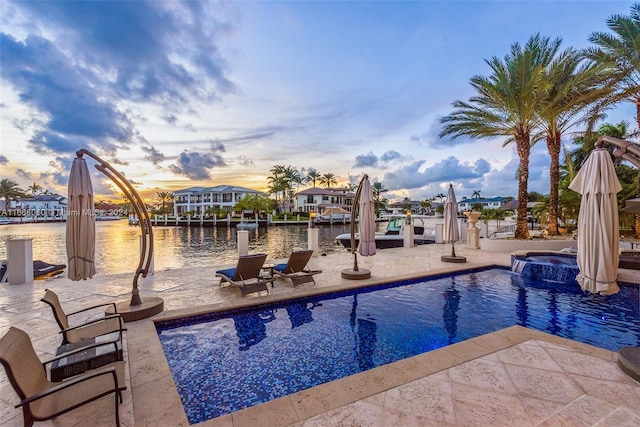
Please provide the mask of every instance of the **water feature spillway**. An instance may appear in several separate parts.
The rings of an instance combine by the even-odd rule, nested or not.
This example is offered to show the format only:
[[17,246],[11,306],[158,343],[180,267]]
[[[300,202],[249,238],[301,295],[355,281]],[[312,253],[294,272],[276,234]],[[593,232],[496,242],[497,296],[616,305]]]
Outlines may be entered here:
[[511,254],[511,268],[512,272],[538,280],[553,282],[570,284],[574,283],[579,270],[577,263],[575,254],[552,252],[530,252],[526,253]]

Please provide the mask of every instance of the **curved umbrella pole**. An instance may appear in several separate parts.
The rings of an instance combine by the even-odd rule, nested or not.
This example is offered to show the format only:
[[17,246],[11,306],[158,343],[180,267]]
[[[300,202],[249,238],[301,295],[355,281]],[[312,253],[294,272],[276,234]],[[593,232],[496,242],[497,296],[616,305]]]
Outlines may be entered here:
[[124,307],[124,304],[118,304],[118,309],[125,321],[132,320],[136,320],[156,314],[163,310],[163,304],[162,300],[158,298],[153,298],[152,304],[143,304],[139,294],[138,282],[139,276],[146,277],[150,269],[153,253],[153,237],[152,226],[148,212],[140,196],[126,178],[108,163],[93,153],[85,149],[81,149],[76,152],[77,157],[82,158],[84,154],[90,157],[99,163],[94,167],[113,181],[129,200],[139,220],[142,235],[141,244],[141,253],[139,262],[134,276],[133,283],[132,296],[129,304],[130,308]]
[[595,148],[603,148],[605,142],[618,147],[613,152],[614,155],[633,164],[636,168],[640,168],[640,147],[632,142],[608,136],[600,136],[595,144]]
[[361,195],[362,189],[362,185],[365,179],[368,179],[368,175],[366,173],[361,180],[358,187],[354,197],[353,206],[350,222],[350,240],[351,252],[354,257],[354,264],[353,271],[359,271],[357,263],[357,248],[355,244],[355,221],[356,213],[359,213],[359,202]]
[[359,213],[359,203],[362,190],[363,182],[368,179],[368,175],[364,174],[359,184],[355,194],[351,216],[350,225],[350,238],[351,252],[353,255],[354,263],[352,269],[348,269],[342,270],[341,274],[342,278],[349,279],[366,279],[371,277],[371,274],[369,270],[360,270],[357,263],[357,248],[355,244],[355,221],[356,213]]

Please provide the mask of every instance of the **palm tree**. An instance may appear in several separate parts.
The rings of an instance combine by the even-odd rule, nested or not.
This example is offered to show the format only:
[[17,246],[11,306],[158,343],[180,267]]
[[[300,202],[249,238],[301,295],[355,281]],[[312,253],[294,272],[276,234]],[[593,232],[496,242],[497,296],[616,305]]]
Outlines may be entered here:
[[430,213],[432,209],[432,204],[430,199],[426,198],[420,202],[420,205],[423,211],[423,213],[429,212]]
[[332,184],[333,185],[337,184],[336,176],[332,173],[326,173],[322,175],[321,175],[319,179],[320,184],[326,186],[326,188],[330,188]]
[[24,192],[19,186],[17,182],[11,179],[7,178],[0,179],[0,197],[4,198],[5,203],[3,215],[8,215],[8,212],[11,206],[11,201],[18,198],[24,197]]
[[[293,197],[294,193],[293,186],[295,183],[297,187],[297,192],[299,189],[299,185],[303,183],[304,181],[303,177],[297,169],[291,166],[286,166],[284,171],[285,177],[287,184],[287,188],[288,202],[292,202]],[[288,205],[291,206],[291,204]]]
[[31,193],[34,197],[35,195],[35,194],[43,189],[44,188],[40,185],[34,182],[33,185],[27,187],[27,188]]
[[409,211],[412,205],[411,200],[409,197],[404,197],[402,201],[402,206],[404,211]]
[[378,181],[374,181],[372,184],[372,190],[374,198],[374,205],[376,216],[379,216],[381,211],[386,208],[387,204],[387,199],[382,196],[383,193],[388,192],[388,189],[385,188],[382,182]]
[[529,170],[529,158],[533,134],[539,122],[537,115],[542,92],[546,89],[545,80],[545,70],[559,49],[560,39],[552,40],[537,34],[530,37],[524,47],[517,43],[512,45],[509,53],[501,60],[496,57],[486,61],[493,73],[488,77],[476,76],[469,81],[478,94],[470,98],[469,102],[455,101],[453,105],[455,109],[452,113],[441,120],[446,125],[440,136],[467,136],[479,138],[496,137],[507,137],[505,144],[515,142],[520,162],[517,175],[518,183],[518,201],[515,237],[521,239],[529,238],[527,223],[527,198]]
[[307,172],[306,177],[306,181],[308,182],[312,182],[312,186],[316,188],[316,182],[321,176],[321,174],[315,169],[314,168],[310,168]]
[[[586,51],[590,58],[609,67],[616,90],[613,95],[609,97],[602,103],[602,107],[606,108],[622,101],[630,101],[636,105],[636,124],[640,132],[640,3],[634,3],[631,8],[630,16],[618,15],[613,15],[607,19],[607,26],[614,33],[593,32],[589,40],[597,46]],[[636,236],[640,237],[640,214],[636,214],[635,219],[635,228]],[[640,170],[638,176],[638,185],[636,197],[640,197]]]
[[636,3],[631,6],[631,16],[613,15],[607,19],[607,26],[614,33],[593,32],[588,40],[597,46],[587,50],[588,57],[597,62],[608,66],[612,74],[616,90],[611,97],[607,98],[604,104],[605,107],[624,101],[630,101],[636,105],[636,117],[638,129],[640,129],[640,3]]
[[446,195],[442,193],[438,193],[435,197],[439,199],[441,204],[442,203],[444,203],[442,202],[446,199]]
[[268,178],[268,193],[275,195],[276,204],[280,207],[281,206],[278,202],[278,196],[281,191],[283,194],[283,201],[284,203],[286,188],[287,190],[287,183],[285,177],[285,165],[276,165],[270,170],[271,174]]
[[576,124],[576,120],[581,118],[583,112],[611,93],[611,88],[604,84],[604,68],[596,63],[584,63],[583,53],[573,48],[569,48],[558,54],[546,70],[547,90],[542,93],[543,98],[538,111],[550,158],[550,190],[549,195],[547,232],[551,235],[558,235],[560,160],[562,145],[561,139],[564,132]]
[[173,193],[169,192],[163,192],[165,191],[161,192],[157,192],[156,197],[160,203],[161,207],[161,214],[168,214],[167,203],[170,203],[173,199]]
[[477,199],[481,198],[480,193],[480,191],[479,190],[475,190],[474,192],[473,190],[472,197],[473,199]]

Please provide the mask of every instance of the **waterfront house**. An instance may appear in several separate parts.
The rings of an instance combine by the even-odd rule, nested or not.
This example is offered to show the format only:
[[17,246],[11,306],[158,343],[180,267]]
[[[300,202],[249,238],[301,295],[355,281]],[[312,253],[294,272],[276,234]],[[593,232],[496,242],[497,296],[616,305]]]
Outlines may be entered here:
[[480,205],[482,210],[489,209],[500,209],[506,202],[504,197],[496,197],[492,198],[464,198],[458,202],[458,212],[471,211],[474,205]]
[[66,197],[56,194],[42,194],[40,195],[34,195],[11,202],[11,206],[8,211],[10,216],[16,216],[34,218],[66,218],[68,201]]
[[347,188],[327,188],[314,187],[298,192],[294,197],[294,211],[299,212],[316,212],[320,214],[330,207],[338,207],[351,212],[355,194]]
[[188,212],[195,212],[195,215],[200,215],[210,208],[217,208],[231,211],[237,202],[244,197],[251,194],[256,194],[261,195],[264,193],[255,190],[237,186],[222,185],[211,187],[193,187],[181,190],[174,191],[174,216],[181,216]]

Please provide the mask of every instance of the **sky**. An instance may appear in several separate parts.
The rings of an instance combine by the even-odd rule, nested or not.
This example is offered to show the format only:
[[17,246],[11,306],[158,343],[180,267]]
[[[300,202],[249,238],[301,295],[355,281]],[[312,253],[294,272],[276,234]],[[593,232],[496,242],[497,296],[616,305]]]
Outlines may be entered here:
[[[387,188],[386,198],[421,200],[445,193],[451,182],[459,199],[479,191],[482,197],[516,196],[518,159],[513,144],[504,146],[505,139],[439,138],[442,117],[452,112],[452,102],[474,96],[469,78],[490,73],[485,60],[504,57],[515,42],[522,44],[535,33],[563,39],[562,48],[591,46],[587,38],[594,31],[609,32],[605,21],[613,14],[630,15],[631,1],[183,1],[4,1],[0,4],[0,177],[14,179],[23,189],[35,183],[64,196],[72,161],[78,148],[88,149],[113,165],[150,201],[158,191],[173,191],[195,186],[237,185],[265,192],[274,165],[291,165],[304,173],[311,168],[335,175],[339,184],[357,183],[364,173]],[[548,155],[544,143],[532,147],[529,190],[549,194]],[[96,200],[118,200],[113,184],[95,169],[92,178]],[[629,102],[609,112],[606,122],[635,121],[635,107]],[[564,142],[571,149],[570,134]]]

